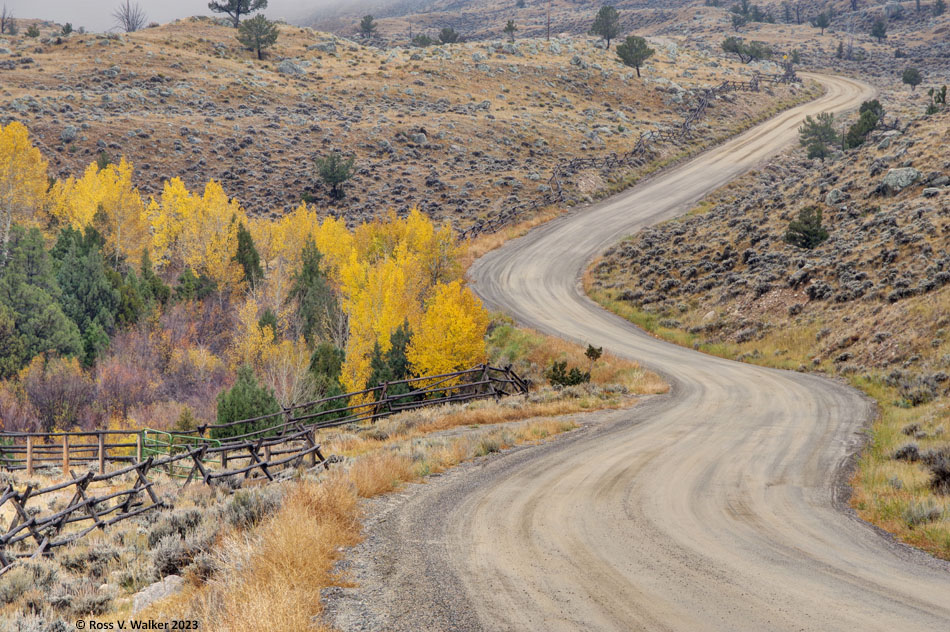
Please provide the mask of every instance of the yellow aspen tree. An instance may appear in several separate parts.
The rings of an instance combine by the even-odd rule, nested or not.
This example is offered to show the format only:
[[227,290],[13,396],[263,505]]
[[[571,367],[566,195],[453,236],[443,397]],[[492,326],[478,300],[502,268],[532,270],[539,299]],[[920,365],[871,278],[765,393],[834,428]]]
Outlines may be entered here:
[[461,281],[455,281],[438,287],[427,305],[419,326],[414,329],[407,351],[407,357],[416,375],[440,374],[470,368],[486,361],[486,336],[489,318],[480,301]]
[[26,224],[35,224],[46,203],[48,182],[47,169],[48,165],[37,148],[32,145],[27,128],[19,122],[14,121],[4,127],[0,124],[0,269],[5,264],[11,227],[14,222]]
[[149,247],[151,238],[143,200],[132,182],[133,166],[123,158],[118,165],[111,164],[100,170],[96,164],[90,164],[80,179],[70,178],[54,186],[51,211],[60,221],[80,230],[93,225],[102,232],[108,249],[114,255],[116,262],[121,255],[132,261],[137,261],[145,248]]
[[179,241],[184,265],[199,273],[203,273],[216,283],[219,290],[236,290],[242,286],[243,272],[241,267],[234,259],[237,249],[237,232],[239,224],[248,222],[246,215],[236,200],[229,199],[220,184],[212,180],[206,186],[203,194],[195,208],[194,218],[186,218],[179,235]]
[[263,368],[263,359],[267,354],[268,348],[274,344],[275,333],[269,325],[262,328],[259,323],[259,304],[251,297],[241,307],[238,312],[238,321],[228,354],[229,367],[232,371],[246,364],[252,366],[257,373]]
[[163,183],[163,190],[159,201],[152,199],[146,209],[152,235],[152,258],[156,265],[163,267],[170,266],[177,267],[183,265],[183,257],[179,240],[184,226],[195,219],[200,199],[192,195],[180,178],[174,178]]

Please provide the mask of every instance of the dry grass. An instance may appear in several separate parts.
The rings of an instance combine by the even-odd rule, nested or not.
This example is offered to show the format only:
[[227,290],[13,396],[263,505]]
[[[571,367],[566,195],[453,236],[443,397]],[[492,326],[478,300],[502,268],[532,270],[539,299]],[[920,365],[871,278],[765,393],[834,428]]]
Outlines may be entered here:
[[158,603],[140,616],[162,619],[198,618],[203,628],[224,632],[249,632],[261,629],[261,622],[266,620],[268,628],[283,630],[330,630],[319,618],[322,610],[320,591],[328,586],[346,586],[347,580],[332,570],[347,548],[361,541],[360,500],[392,491],[403,484],[514,445],[535,442],[578,427],[572,420],[544,419],[509,428],[492,429],[472,435],[432,437],[423,441],[390,442],[385,448],[355,460],[348,469],[333,470],[317,480],[303,480],[290,484],[280,510],[249,534],[233,533],[226,535],[218,549],[221,568],[211,581],[203,584],[193,580],[182,594]]

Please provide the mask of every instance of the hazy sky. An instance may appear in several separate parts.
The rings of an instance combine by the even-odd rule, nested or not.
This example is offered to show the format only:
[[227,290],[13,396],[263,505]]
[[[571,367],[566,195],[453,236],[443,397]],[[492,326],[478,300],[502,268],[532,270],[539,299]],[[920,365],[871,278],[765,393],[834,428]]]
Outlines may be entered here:
[[[38,18],[52,20],[60,23],[71,22],[75,28],[83,26],[90,30],[101,31],[108,30],[114,26],[114,20],[111,16],[114,9],[125,0],[0,0],[0,6],[5,5],[19,18]],[[138,0],[138,4],[145,10],[150,21],[167,22],[177,18],[195,15],[210,15],[208,8],[208,0]],[[313,12],[322,5],[341,4],[341,0],[269,0],[268,8],[264,13],[271,18],[284,18],[290,21]]]

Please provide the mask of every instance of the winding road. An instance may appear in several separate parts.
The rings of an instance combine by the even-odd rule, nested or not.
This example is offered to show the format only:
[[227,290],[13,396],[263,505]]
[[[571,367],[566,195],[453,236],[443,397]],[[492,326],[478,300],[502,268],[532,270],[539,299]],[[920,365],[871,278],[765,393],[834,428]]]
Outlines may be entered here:
[[685,212],[702,196],[772,156],[796,139],[796,130],[805,114],[852,109],[875,92],[869,85],[844,78],[814,75],[828,89],[823,97],[782,114],[683,165],[594,206],[573,211],[482,257],[469,272],[475,288],[487,304],[540,331],[596,344],[639,361],[671,382],[671,395],[654,398],[630,410],[608,413],[598,428],[494,460],[456,476],[421,486],[370,531],[380,555],[357,579],[378,575],[374,598],[387,613],[364,619],[360,629],[419,630],[720,630],[724,631],[795,630],[950,630],[950,565],[894,541],[849,513],[842,501],[848,464],[859,447],[874,407],[856,391],[828,379],[731,362],[659,341],[595,305],[580,289],[580,275],[592,258],[625,235]]

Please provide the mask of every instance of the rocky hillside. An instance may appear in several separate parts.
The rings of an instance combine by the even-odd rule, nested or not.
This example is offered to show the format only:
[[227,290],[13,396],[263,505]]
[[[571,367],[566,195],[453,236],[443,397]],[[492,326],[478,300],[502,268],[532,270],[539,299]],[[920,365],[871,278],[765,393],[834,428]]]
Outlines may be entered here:
[[[938,295],[950,282],[950,160],[945,149],[950,140],[950,111],[913,122],[907,129],[874,132],[865,146],[833,158],[830,165],[805,158],[801,151],[777,159],[713,195],[690,217],[650,229],[610,250],[593,270],[593,287],[700,335],[708,342],[750,342],[790,328],[819,331],[833,324],[834,328],[817,336],[811,356],[815,365],[826,360],[860,370],[924,362],[923,354],[936,365],[950,360],[939,351],[946,337],[934,333],[922,350],[914,341],[922,332],[907,325],[909,299],[920,305],[939,305]],[[805,206],[819,206],[830,238],[812,249],[802,249],[784,241],[789,224]]]
[[[354,222],[392,207],[402,212],[417,203],[431,216],[452,219],[460,228],[504,205],[519,205],[541,194],[554,164],[576,156],[593,156],[630,149],[642,132],[678,123],[704,88],[726,79],[747,77],[754,69],[713,56],[684,50],[671,41],[660,42],[641,79],[589,39],[476,43],[421,49],[382,50],[303,28],[283,26],[278,44],[264,61],[258,61],[234,39],[234,30],[207,19],[188,19],[129,35],[59,34],[57,25],[44,24],[40,38],[0,37],[0,121],[20,120],[28,126],[59,177],[79,173],[103,151],[116,160],[122,154],[135,163],[137,183],[147,195],[159,191],[163,180],[180,174],[194,190],[213,177],[254,214],[281,213],[306,197],[324,208],[332,204],[327,191],[316,179],[313,158],[335,151],[355,154],[358,174],[347,186],[347,198],[329,210]],[[767,111],[795,91],[784,87],[770,93],[731,95],[704,120],[700,135],[712,136]]]

